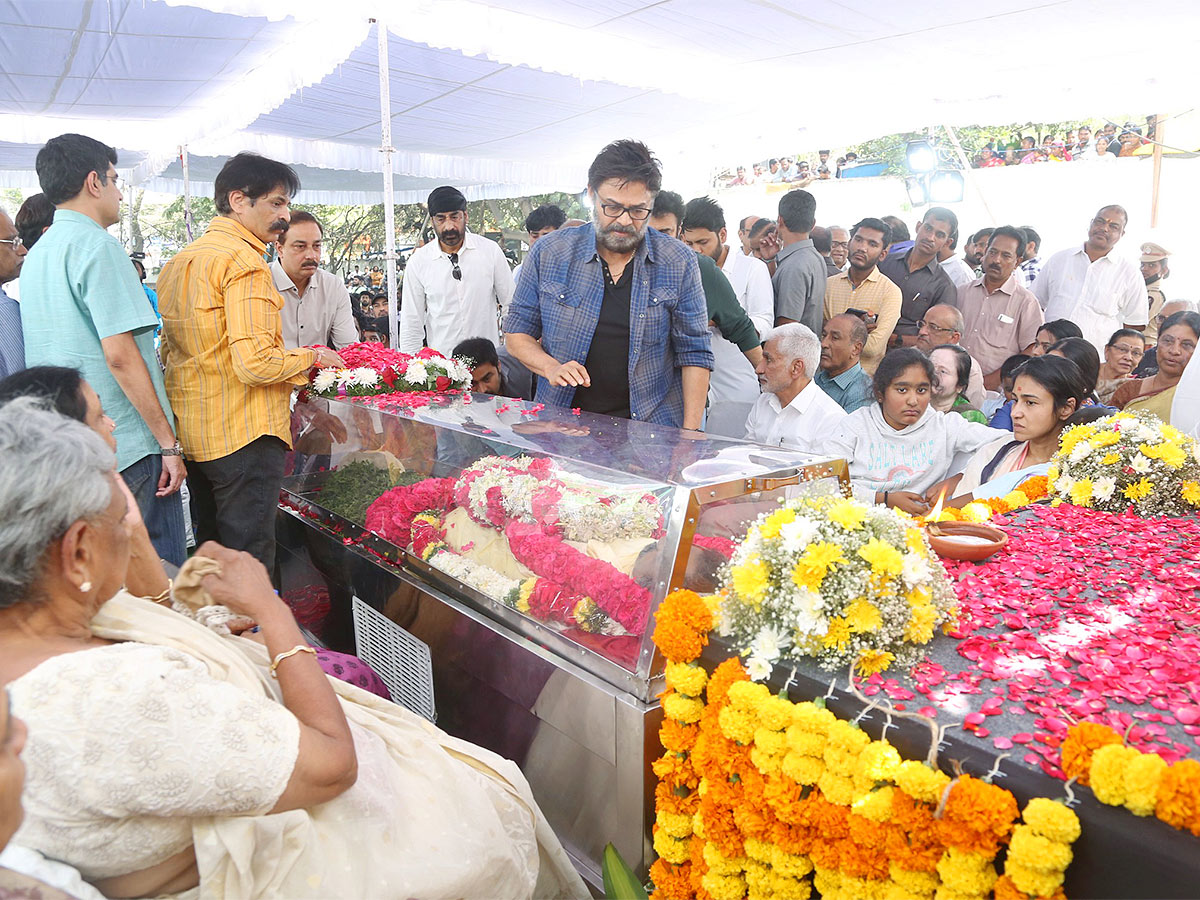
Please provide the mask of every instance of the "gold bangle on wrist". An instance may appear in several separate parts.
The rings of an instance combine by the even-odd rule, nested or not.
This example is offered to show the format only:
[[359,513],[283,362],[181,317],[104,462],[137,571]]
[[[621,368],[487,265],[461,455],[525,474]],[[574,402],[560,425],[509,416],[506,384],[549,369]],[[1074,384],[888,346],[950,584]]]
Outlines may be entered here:
[[282,652],[275,656],[270,666],[270,673],[272,678],[277,678],[277,666],[284,660],[298,653],[306,652],[316,656],[318,651],[307,645],[301,644],[295,646],[289,650]]
[[171,594],[173,587],[173,581],[168,579],[168,587],[157,595],[142,598],[151,602],[159,604],[165,603],[171,598]]

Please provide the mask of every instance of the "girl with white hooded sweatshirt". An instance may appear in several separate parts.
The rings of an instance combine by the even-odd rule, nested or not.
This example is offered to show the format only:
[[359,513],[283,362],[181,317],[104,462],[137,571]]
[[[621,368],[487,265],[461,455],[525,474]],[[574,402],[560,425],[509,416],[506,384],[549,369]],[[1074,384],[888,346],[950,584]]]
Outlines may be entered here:
[[884,504],[917,516],[930,511],[926,494],[949,475],[956,455],[975,451],[1006,433],[969,420],[956,413],[941,413],[930,407],[935,371],[930,359],[915,348],[900,348],[885,354],[874,376],[875,404],[857,410],[846,417],[834,437],[821,449],[823,453],[848,460],[853,493],[859,500]]

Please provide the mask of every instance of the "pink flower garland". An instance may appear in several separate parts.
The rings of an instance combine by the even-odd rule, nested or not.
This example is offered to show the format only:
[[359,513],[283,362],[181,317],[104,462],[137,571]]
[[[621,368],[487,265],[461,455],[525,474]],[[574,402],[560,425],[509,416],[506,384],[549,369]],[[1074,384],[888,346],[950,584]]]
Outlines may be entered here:
[[606,613],[633,634],[642,634],[646,625],[651,597],[650,592],[608,563],[585,555],[555,536],[545,534],[538,525],[514,521],[506,524],[505,531],[511,551],[518,561],[538,575],[560,584],[578,585]]
[[427,510],[443,512],[453,507],[454,478],[430,478],[408,486],[398,486],[386,492],[373,502],[366,512],[365,524],[367,529],[399,547],[408,548],[412,542],[412,523],[415,516]]
[[[991,736],[985,722],[994,715],[1032,716],[1031,727],[992,740],[999,750],[1025,745],[1025,761],[1061,778],[1057,749],[1072,721],[1088,719],[1128,732],[1130,744],[1174,762],[1192,749],[1172,737],[1180,729],[1200,745],[1200,583],[1200,518],[1146,519],[1136,515],[1100,512],[1067,505],[1027,507],[1009,532],[1008,550],[980,565],[947,561],[961,608],[958,652],[973,665],[955,674],[928,660],[913,668],[916,691],[939,706],[990,690],[991,696],[965,717],[965,727],[981,739]],[[908,692],[875,676],[867,691],[884,690],[896,700]]]

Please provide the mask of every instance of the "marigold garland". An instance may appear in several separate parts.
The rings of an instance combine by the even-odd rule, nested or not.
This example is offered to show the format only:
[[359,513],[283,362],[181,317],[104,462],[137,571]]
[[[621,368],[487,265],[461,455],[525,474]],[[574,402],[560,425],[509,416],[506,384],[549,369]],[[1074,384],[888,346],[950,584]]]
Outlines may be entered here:
[[[793,702],[750,679],[740,658],[725,659],[709,676],[696,662],[712,623],[714,599],[679,590],[663,600],[653,637],[667,660],[661,736],[665,752],[653,765],[657,776],[654,845],[659,858],[651,868],[655,900],[807,898],[816,890],[824,900],[954,900],[995,896],[1031,900],[1023,887],[1047,889],[1044,896],[1062,898],[1061,882],[1080,828],[1075,814],[1061,804],[1039,798],[1031,801],[1019,826],[1017,802],[1007,790],[966,774],[955,779],[921,762],[905,761],[888,741],[874,739],[817,702]],[[1011,840],[1009,871],[1001,878],[994,863],[998,851]]]
[[1124,744],[1122,736],[1106,725],[1082,721],[1070,727],[1062,748],[1064,773],[1091,787],[1097,800],[1108,805],[1123,806],[1137,816],[1155,816],[1173,827],[1200,836],[1200,762],[1186,758],[1169,765],[1157,754],[1145,753]]

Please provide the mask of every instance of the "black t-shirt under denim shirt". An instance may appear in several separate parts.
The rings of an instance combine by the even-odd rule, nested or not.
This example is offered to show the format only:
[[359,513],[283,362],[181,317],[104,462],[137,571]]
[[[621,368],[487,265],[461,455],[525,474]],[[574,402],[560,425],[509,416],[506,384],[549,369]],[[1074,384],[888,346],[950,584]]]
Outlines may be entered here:
[[628,262],[618,281],[614,283],[607,263],[601,258],[604,275],[604,293],[597,323],[584,365],[590,377],[590,387],[576,388],[573,405],[584,411],[628,419],[631,415],[629,374],[630,316],[633,273],[635,268],[632,259]]

